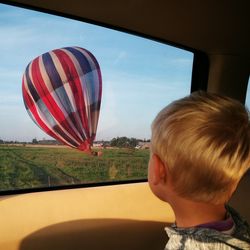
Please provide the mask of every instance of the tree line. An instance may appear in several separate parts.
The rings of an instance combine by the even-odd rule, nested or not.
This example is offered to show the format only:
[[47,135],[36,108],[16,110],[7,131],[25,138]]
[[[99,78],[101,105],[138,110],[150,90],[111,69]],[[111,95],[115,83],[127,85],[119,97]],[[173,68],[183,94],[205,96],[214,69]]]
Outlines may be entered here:
[[124,136],[123,137],[119,137],[113,138],[110,142],[110,146],[114,147],[125,148],[123,147],[128,148],[132,148],[136,147],[139,143],[140,142],[148,142],[151,140],[142,140],[138,139],[131,137],[133,138],[129,138]]
[[[104,146],[118,147],[121,148],[135,148],[141,142],[150,142],[150,140],[146,140],[146,139],[143,140],[135,138],[129,138],[125,136],[121,136],[123,137],[118,137],[114,138],[110,141],[102,141]],[[53,140],[46,140],[38,141],[35,137],[33,140],[32,138],[31,144],[38,144],[47,142],[47,144],[58,144],[58,142]],[[1,139],[0,140],[0,144],[26,144],[27,142],[9,141],[5,141]]]

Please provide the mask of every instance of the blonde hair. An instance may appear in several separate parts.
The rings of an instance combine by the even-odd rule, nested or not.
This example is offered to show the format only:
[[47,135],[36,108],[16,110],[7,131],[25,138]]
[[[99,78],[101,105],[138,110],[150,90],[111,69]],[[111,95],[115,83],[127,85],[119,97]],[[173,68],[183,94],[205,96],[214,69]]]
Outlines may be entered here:
[[246,108],[239,102],[228,97],[224,97],[219,95],[203,92],[196,92],[184,98],[173,102],[162,110],[153,121],[152,128],[151,148],[152,152],[158,155],[162,161],[169,169],[170,174],[174,181],[174,190],[182,197],[192,200],[202,202],[207,202],[213,204],[221,204],[227,202],[231,196],[244,173],[249,169],[250,157],[250,126],[248,112]]

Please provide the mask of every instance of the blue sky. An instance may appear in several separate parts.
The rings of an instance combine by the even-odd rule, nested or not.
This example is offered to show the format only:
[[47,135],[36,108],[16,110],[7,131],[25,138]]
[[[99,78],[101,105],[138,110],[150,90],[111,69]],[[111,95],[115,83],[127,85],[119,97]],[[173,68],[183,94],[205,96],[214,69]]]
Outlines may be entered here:
[[30,141],[34,138],[40,139],[49,137],[35,125],[28,115],[23,104],[21,88],[22,76],[27,64],[36,57],[53,49],[69,46],[79,46],[85,48],[93,53],[100,64],[103,80],[103,96],[96,139],[111,139],[117,136],[124,136],[140,138],[150,138],[150,125],[157,113],[170,102],[186,95],[190,92],[191,77],[193,57],[192,53],[163,44],[124,33],[73,20],[37,12],[0,4],[0,52],[1,56],[0,65],[0,139],[9,140]]

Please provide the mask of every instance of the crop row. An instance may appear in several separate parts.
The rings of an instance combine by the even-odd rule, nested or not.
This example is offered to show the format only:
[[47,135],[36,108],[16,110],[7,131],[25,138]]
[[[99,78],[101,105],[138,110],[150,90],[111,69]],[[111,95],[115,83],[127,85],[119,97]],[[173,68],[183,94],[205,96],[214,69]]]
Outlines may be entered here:
[[102,157],[95,157],[87,155],[75,150],[64,148],[37,148],[6,146],[0,146],[0,190],[7,190],[61,185],[113,181],[146,178],[147,170],[147,163],[149,154],[148,150],[113,149],[104,149]]

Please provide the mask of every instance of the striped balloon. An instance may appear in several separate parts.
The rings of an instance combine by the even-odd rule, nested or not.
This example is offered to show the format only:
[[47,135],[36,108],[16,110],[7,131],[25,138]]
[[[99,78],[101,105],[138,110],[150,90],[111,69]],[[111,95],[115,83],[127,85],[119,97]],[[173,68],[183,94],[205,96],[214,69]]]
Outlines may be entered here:
[[102,81],[100,67],[95,57],[88,50],[78,47],[67,47],[60,49],[55,49],[40,56],[31,61],[27,67],[23,76],[22,85],[23,98],[26,109],[33,121],[43,130],[49,135],[61,142],[71,147],[84,151],[89,151],[94,139],[95,139],[99,115],[102,91]]

